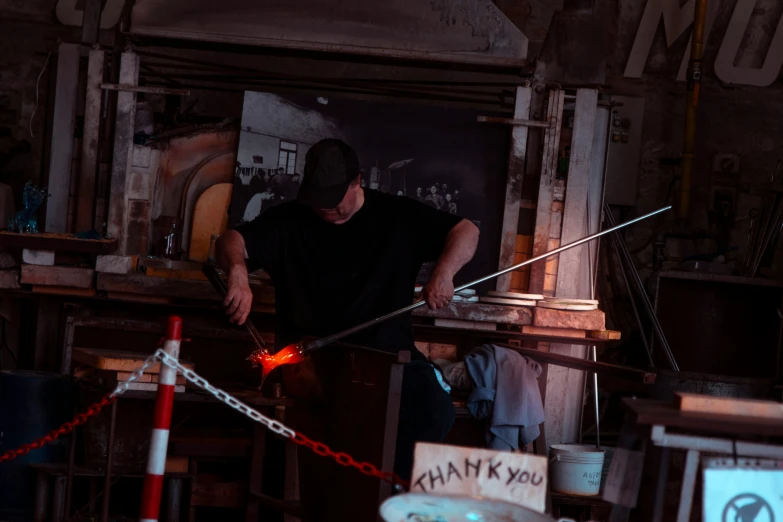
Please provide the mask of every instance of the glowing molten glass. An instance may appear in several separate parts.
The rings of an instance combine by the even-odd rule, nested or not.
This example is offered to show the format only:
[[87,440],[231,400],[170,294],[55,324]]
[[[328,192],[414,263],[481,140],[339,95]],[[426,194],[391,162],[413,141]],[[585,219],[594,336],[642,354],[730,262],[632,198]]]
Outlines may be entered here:
[[296,364],[301,362],[304,358],[304,353],[301,345],[297,343],[286,346],[281,350],[274,354],[270,354],[267,350],[257,350],[250,355],[248,359],[255,365],[260,365],[262,368],[262,383],[272,370],[279,366],[290,364]]

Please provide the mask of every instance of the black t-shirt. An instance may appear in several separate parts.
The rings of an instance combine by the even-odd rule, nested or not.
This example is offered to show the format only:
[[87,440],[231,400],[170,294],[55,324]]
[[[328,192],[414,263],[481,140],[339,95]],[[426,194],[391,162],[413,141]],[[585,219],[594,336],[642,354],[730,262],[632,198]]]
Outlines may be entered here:
[[[323,221],[308,207],[293,201],[270,208],[251,222],[237,228],[245,240],[249,272],[262,267],[270,276],[276,291],[277,326],[275,345],[279,348],[298,341],[304,336],[322,337],[359,324],[411,304],[417,275],[423,263],[437,260],[443,249],[447,234],[462,218],[435,209],[407,197],[390,195],[365,189],[365,201],[361,209],[347,222],[339,225]],[[392,352],[409,349],[416,356],[410,314],[404,314],[345,339],[346,342]]]

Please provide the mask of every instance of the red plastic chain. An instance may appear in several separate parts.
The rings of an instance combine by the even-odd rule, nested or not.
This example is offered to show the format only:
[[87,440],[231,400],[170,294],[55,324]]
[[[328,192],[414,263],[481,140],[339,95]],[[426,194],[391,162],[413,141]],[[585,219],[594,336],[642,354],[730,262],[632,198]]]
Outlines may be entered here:
[[397,475],[391,472],[385,472],[380,470],[372,464],[367,462],[357,462],[349,454],[342,452],[335,452],[323,443],[317,442],[312,440],[296,431],[294,438],[292,439],[295,443],[308,448],[320,456],[327,456],[333,459],[339,464],[346,467],[353,467],[363,474],[381,479],[394,485],[399,484],[408,489],[409,483]]
[[31,443],[22,446],[14,450],[7,451],[0,456],[0,463],[11,460],[15,458],[26,454],[35,449],[38,449],[47,444],[52,442],[61,436],[70,433],[75,427],[85,423],[91,417],[97,414],[104,407],[112,403],[116,398],[108,394],[98,402],[92,405],[84,412],[77,415],[73,421],[67,422],[44,436]]
[[[335,452],[326,445],[312,440],[302,434],[297,432],[292,440],[297,444],[308,448],[318,455],[330,457],[342,466],[354,468],[363,474],[381,479],[394,485],[398,484],[408,488],[409,483],[393,473],[382,471],[372,464],[367,462],[358,462],[349,454],[342,452]],[[76,427],[84,423],[91,417],[95,415],[117,398],[108,394],[98,402],[92,405],[83,413],[78,414],[73,421],[65,423],[53,431],[31,443],[22,446],[14,450],[8,451],[0,456],[0,463],[19,457],[52,442],[61,436],[69,433]]]

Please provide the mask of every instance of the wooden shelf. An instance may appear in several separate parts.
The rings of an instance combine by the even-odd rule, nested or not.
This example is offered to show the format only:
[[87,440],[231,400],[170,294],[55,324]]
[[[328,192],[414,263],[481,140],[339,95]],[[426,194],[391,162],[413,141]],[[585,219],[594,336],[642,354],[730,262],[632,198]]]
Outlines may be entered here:
[[23,248],[35,250],[43,250],[76,252],[100,254],[109,254],[115,251],[117,247],[117,239],[90,240],[77,238],[69,234],[40,233],[36,234],[23,234],[5,231],[0,231],[0,247]]

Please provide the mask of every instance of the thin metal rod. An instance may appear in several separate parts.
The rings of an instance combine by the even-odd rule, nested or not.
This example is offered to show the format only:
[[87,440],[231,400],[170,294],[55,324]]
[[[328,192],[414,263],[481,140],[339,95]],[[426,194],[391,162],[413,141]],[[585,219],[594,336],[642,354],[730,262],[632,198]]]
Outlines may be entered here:
[[[624,223],[578,240],[515,265],[506,268],[455,288],[455,293],[463,290],[538,261],[542,260],[600,237],[661,213],[672,208],[670,205]],[[422,300],[405,307],[337,333],[316,340],[306,344],[302,348],[303,352],[324,347],[336,341],[400,315],[411,311],[424,305],[426,301]]]
[[[594,404],[596,431],[596,448],[600,449],[601,445],[600,436],[600,416],[598,396],[598,377],[597,373],[593,373],[592,377],[593,381]],[[597,349],[595,345],[592,345],[589,349],[592,356],[592,361],[597,363]]]
[[107,446],[106,467],[104,481],[104,493],[102,501],[102,509],[101,522],[109,522],[110,496],[110,490],[112,483],[112,467],[117,411],[117,406],[118,400],[113,400],[111,407],[110,420]]
[[[621,264],[624,260],[640,295],[661,344],[670,367],[675,371],[679,371],[679,368],[660,324],[645,289],[637,270],[634,265],[630,254],[622,238],[615,234],[614,238],[619,250],[622,255]],[[604,202],[606,217],[610,225],[614,225],[615,221],[611,210],[606,202]],[[614,231],[616,227],[609,229]]]
[[645,330],[645,328],[641,320],[635,298],[628,279],[622,259],[619,252],[616,240],[610,242],[617,257],[619,262],[620,271],[625,287],[630,299],[633,313],[640,331],[640,333],[651,368],[655,366],[653,360],[652,353]]

